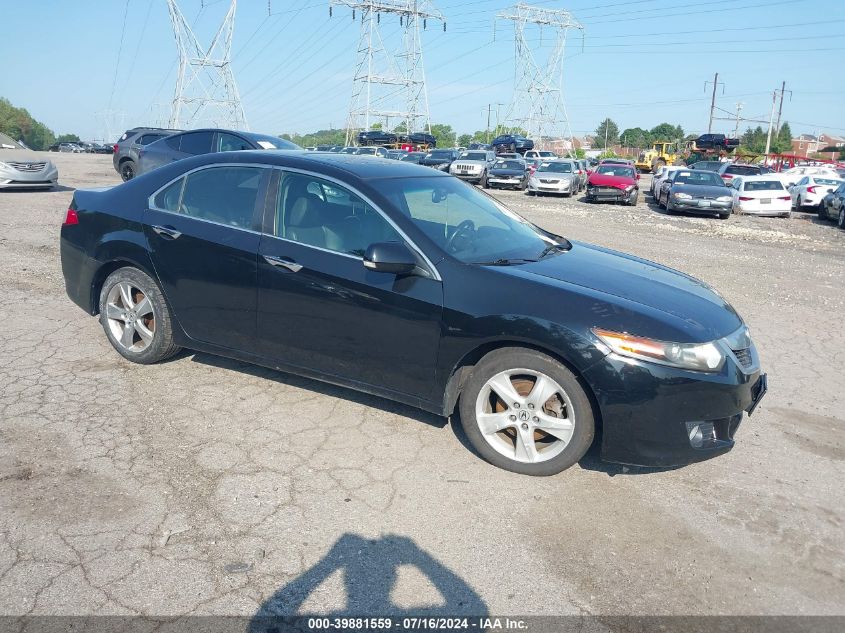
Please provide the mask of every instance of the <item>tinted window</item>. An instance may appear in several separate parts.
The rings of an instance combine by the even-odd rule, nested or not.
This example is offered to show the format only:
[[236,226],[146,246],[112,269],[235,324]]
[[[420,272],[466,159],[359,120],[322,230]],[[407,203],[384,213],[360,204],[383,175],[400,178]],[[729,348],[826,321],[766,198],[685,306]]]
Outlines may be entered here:
[[242,228],[251,228],[256,200],[263,168],[226,166],[206,169],[192,173],[187,176],[181,200],[180,212],[186,215],[227,225]]
[[211,151],[213,133],[209,132],[195,132],[182,135],[180,145],[180,151],[195,155],[207,153]]
[[143,134],[136,139],[136,143],[140,145],[146,145],[161,139],[167,135],[159,134]]
[[488,157],[487,156],[486,152],[463,152],[460,156],[461,159],[471,161],[486,161]]
[[673,182],[677,184],[705,185],[712,186],[726,186],[724,182],[718,174],[708,171],[697,170],[695,171],[679,171],[674,174]]
[[756,175],[760,173],[760,168],[756,166],[742,165],[732,165],[727,167],[724,173],[734,175]]
[[174,212],[178,212],[184,178],[181,178],[157,194],[154,200],[154,206],[159,209]]
[[272,149],[291,150],[298,150],[303,148],[290,141],[278,137],[249,133],[246,136],[261,149],[272,150]]
[[398,233],[383,216],[355,194],[334,183],[302,174],[284,173],[280,183],[275,225],[275,235],[307,245],[362,257],[368,246],[374,242],[403,241]]
[[536,171],[541,172],[566,173],[573,173],[573,167],[572,163],[564,162],[542,162]]
[[493,167],[503,169],[517,170],[521,170],[525,168],[525,164],[523,162],[515,160],[497,160]]
[[839,181],[837,180],[820,178],[816,178],[814,179],[816,184],[825,185],[838,185]]
[[238,136],[226,133],[218,133],[218,137],[217,141],[216,150],[221,152],[228,151],[237,151],[253,149],[252,145],[242,138]]
[[779,190],[783,190],[784,188],[781,182],[777,180],[766,180],[762,181],[748,181],[744,183],[744,191],[760,191]]

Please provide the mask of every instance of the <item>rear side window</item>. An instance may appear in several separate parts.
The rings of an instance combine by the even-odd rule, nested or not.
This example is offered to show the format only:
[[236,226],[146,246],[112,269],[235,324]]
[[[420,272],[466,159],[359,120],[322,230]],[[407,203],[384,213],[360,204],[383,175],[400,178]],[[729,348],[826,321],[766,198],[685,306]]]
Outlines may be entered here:
[[264,169],[255,167],[221,166],[202,170],[186,175],[179,212],[188,216],[239,228],[251,228],[261,177]]
[[252,145],[242,138],[238,136],[226,133],[218,133],[218,138],[215,150],[220,152],[248,150],[253,149]]
[[193,132],[182,135],[180,146],[180,151],[185,153],[197,155],[211,152],[213,134],[210,132]]
[[181,178],[158,193],[154,199],[154,206],[159,209],[172,212],[178,212],[182,189],[185,179]]

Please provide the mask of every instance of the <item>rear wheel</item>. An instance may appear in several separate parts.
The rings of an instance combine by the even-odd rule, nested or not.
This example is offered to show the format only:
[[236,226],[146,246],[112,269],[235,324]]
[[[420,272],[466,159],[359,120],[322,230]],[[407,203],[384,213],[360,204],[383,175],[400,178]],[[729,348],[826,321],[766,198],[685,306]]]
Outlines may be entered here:
[[487,189],[491,186],[488,183],[488,175],[486,171],[484,171],[479,182],[480,182],[480,184],[483,188]]
[[837,225],[838,224],[839,228],[845,230],[845,207],[842,207],[839,212]]
[[136,171],[134,161],[130,160],[126,160],[120,164],[120,175],[124,182],[128,181],[135,177]]
[[730,213],[719,213],[718,216],[719,219],[727,219],[730,215]]
[[473,447],[489,462],[509,471],[536,476],[554,475],[575,464],[586,452],[593,440],[595,423],[591,403],[577,377],[568,369],[550,357],[533,350],[511,348],[494,351],[484,357],[474,369],[461,395],[460,409],[462,426]]
[[142,364],[152,364],[168,358],[178,352],[180,348],[173,343],[172,321],[167,304],[156,283],[141,270],[126,266],[111,273],[103,284],[100,295],[100,321],[109,340],[115,349],[128,360]]

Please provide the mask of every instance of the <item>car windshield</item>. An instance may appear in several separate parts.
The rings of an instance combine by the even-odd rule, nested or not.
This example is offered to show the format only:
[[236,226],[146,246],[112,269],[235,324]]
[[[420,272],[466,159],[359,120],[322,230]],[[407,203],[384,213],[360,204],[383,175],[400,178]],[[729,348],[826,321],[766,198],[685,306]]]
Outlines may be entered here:
[[697,171],[680,171],[675,174],[673,180],[675,184],[706,185],[711,186],[726,186],[724,182],[719,175],[713,172],[695,170]]
[[550,245],[555,243],[554,239],[523,218],[510,211],[489,196],[474,187],[454,178],[417,178],[387,179],[380,183],[380,189],[396,208],[442,249],[463,262],[496,263],[512,260],[535,260]]
[[430,158],[439,159],[451,159],[453,154],[449,151],[435,151],[430,154]]
[[499,169],[520,170],[524,169],[525,165],[521,161],[515,160],[497,160],[493,167]]
[[634,168],[625,165],[609,164],[604,164],[597,167],[596,172],[597,174],[620,177],[635,178]]
[[568,162],[544,162],[539,165],[537,172],[569,173],[573,172],[572,164]]
[[464,152],[460,154],[460,159],[471,161],[487,161],[487,156],[485,152]]
[[746,181],[744,184],[744,191],[764,191],[783,190],[784,188],[782,183],[778,180],[765,180],[763,181]]
[[275,149],[282,150],[298,150],[302,148],[293,142],[277,137],[267,135],[253,134],[249,134],[248,137],[261,148],[267,150],[271,150]]
[[760,173],[760,167],[756,166],[748,165],[731,165],[725,169],[725,174],[738,175],[755,175]]

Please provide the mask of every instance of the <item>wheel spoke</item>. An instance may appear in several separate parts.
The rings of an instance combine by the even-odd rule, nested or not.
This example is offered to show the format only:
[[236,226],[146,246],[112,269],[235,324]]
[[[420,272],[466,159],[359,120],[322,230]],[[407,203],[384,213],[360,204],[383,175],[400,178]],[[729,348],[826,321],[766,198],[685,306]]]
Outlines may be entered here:
[[537,461],[537,452],[532,430],[524,430],[519,427],[515,443],[515,457],[518,461],[533,462]]
[[119,287],[120,295],[125,308],[131,309],[135,306],[134,301],[132,297],[132,290],[131,285],[125,282],[120,282]]
[[154,333],[150,330],[140,321],[136,321],[135,326],[135,330],[139,335],[146,345],[152,342],[154,335]]
[[522,402],[523,398],[518,394],[513,385],[508,374],[503,373],[492,378],[488,383],[490,387],[507,405],[510,409],[514,402]]
[[140,318],[148,314],[152,314],[153,310],[152,305],[148,297],[144,296],[142,300],[139,302],[135,308],[136,316]]
[[573,422],[567,418],[557,418],[542,412],[538,412],[539,421],[534,424],[539,429],[561,440],[568,441],[572,434],[574,427]]
[[482,433],[486,435],[492,434],[517,424],[510,420],[508,413],[503,412],[501,413],[484,413],[476,415],[478,424]]
[[131,323],[126,323],[123,329],[121,337],[121,344],[126,348],[131,348],[133,344],[134,338],[135,328]]
[[544,404],[557,392],[559,388],[555,382],[544,375],[539,375],[528,397],[528,401],[533,404],[537,411],[541,410]]
[[124,315],[124,310],[112,303],[106,304],[106,314],[107,318],[117,320],[124,322],[126,321],[126,317]]

